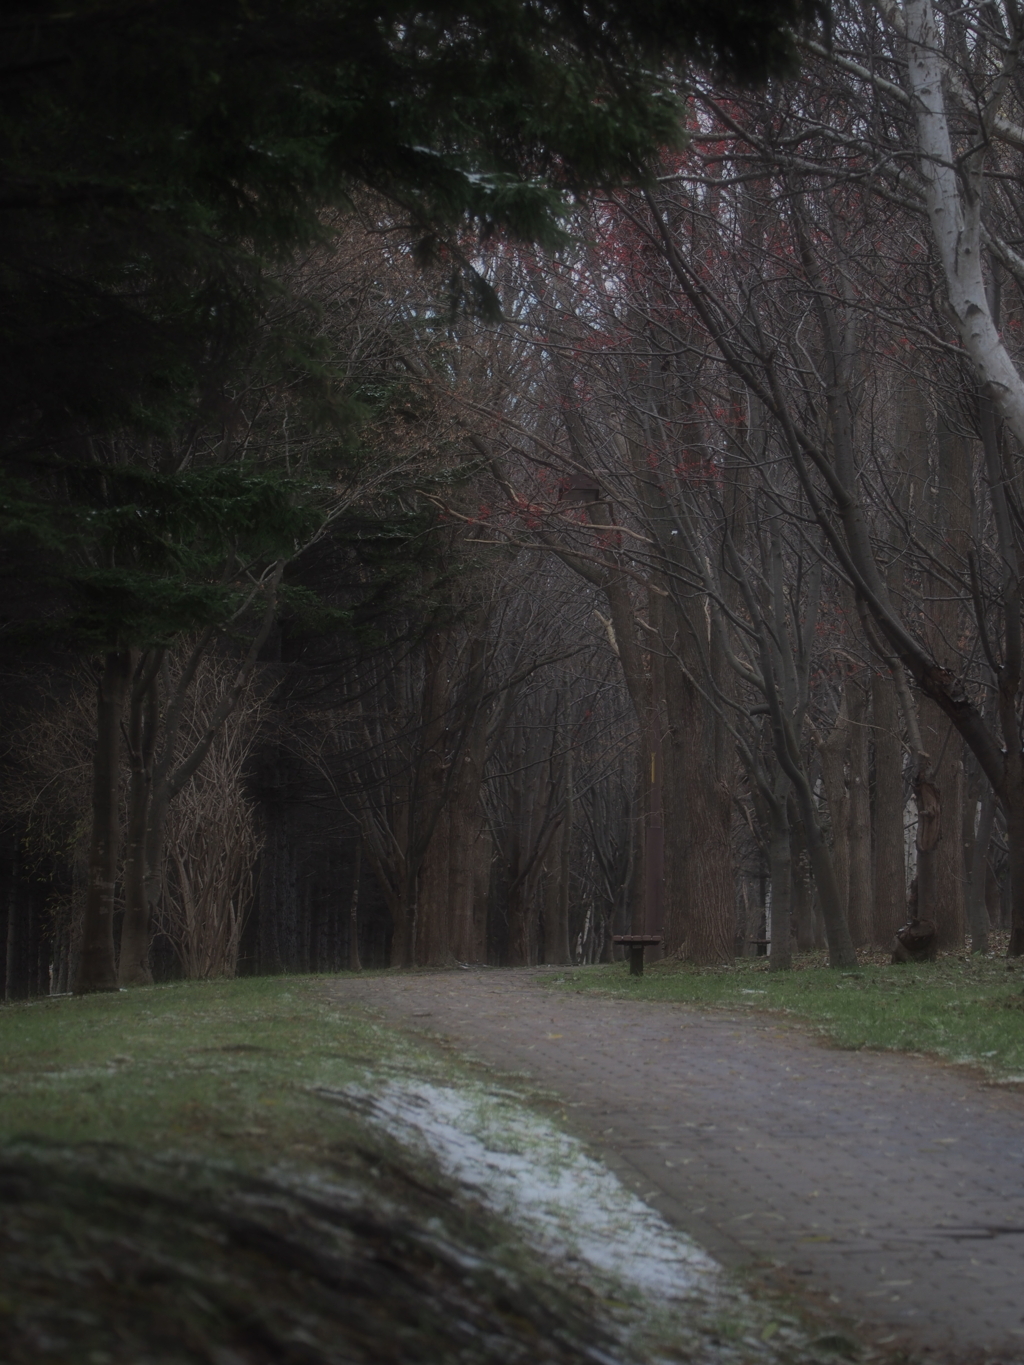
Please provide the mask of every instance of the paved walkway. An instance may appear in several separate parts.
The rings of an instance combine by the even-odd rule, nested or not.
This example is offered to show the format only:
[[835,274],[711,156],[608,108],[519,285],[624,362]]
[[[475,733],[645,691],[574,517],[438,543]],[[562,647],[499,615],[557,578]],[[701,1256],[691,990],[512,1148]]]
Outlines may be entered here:
[[460,1050],[532,1080],[563,1098],[569,1127],[588,1139],[633,1188],[727,1265],[769,1262],[870,1329],[874,1338],[926,1349],[943,1358],[1024,1362],[1024,1096],[930,1061],[907,1056],[831,1050],[783,1022],[540,988],[536,972],[484,970],[343,980],[341,998],[380,1008],[390,1020],[450,1039]]

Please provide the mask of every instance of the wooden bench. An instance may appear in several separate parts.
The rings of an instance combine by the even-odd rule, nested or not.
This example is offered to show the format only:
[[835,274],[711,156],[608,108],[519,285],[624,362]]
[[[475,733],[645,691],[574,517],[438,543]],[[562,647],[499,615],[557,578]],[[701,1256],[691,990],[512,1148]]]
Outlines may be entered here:
[[613,943],[625,946],[629,949],[630,974],[634,976],[643,976],[644,952],[646,947],[660,945],[663,940],[663,936],[659,934],[628,934],[613,936]]

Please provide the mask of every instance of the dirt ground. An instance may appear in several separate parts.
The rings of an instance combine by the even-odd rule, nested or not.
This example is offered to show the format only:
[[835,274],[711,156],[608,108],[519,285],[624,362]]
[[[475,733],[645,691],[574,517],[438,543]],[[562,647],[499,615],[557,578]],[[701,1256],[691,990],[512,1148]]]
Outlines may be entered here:
[[486,969],[342,979],[335,988],[342,999],[380,1010],[388,1020],[446,1040],[467,1055],[526,1078],[562,1099],[568,1127],[588,1141],[635,1191],[728,1266],[771,1267],[771,1275],[859,1322],[872,1338],[950,1359],[1024,1362],[1024,1095],[1014,1086],[993,1086],[962,1069],[907,1055],[841,1051],[823,1045],[799,1027],[770,1019],[540,988],[540,972]]

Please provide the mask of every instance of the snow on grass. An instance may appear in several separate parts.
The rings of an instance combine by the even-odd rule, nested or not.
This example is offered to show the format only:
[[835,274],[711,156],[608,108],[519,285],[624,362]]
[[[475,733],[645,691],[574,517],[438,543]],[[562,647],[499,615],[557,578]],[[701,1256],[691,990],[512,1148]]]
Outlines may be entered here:
[[390,1081],[374,1094],[350,1088],[364,1112],[402,1142],[425,1145],[448,1176],[473,1189],[484,1204],[516,1225],[531,1243],[546,1254],[574,1266],[581,1277],[613,1282],[646,1298],[673,1300],[714,1296],[719,1286],[720,1268],[712,1258],[623,1186],[613,1173],[587,1155],[582,1144],[521,1104],[480,1088],[453,1088],[420,1081],[409,1083]]

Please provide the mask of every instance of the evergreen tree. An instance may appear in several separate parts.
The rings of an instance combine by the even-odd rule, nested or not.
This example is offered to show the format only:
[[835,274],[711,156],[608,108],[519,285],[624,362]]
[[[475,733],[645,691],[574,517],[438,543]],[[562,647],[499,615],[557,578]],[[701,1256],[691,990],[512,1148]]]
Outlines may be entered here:
[[0,26],[5,54],[0,67],[0,365],[7,381],[0,396],[0,448],[7,458],[31,456],[84,430],[178,413],[213,351],[223,355],[249,326],[265,295],[265,263],[324,233],[323,209],[368,186],[400,208],[425,251],[437,247],[452,227],[465,224],[549,243],[558,237],[565,198],[594,186],[642,178],[661,148],[679,141],[679,109],[671,78],[673,67],[690,58],[756,79],[792,60],[791,26],[810,18],[816,0],[553,0],[491,0],[425,7],[347,0],[189,0],[126,4],[112,0],[14,0]]
[[280,265],[297,249],[323,239],[356,194],[371,190],[390,204],[422,257],[447,257],[485,309],[497,304],[459,247],[466,230],[555,244],[567,204],[590,187],[645,180],[660,150],[681,140],[678,70],[690,58],[755,81],[792,62],[792,27],[817,16],[817,0],[591,0],[486,0],[422,7],[355,0],[66,0],[15,0],[0,23],[0,368],[0,547],[8,573],[29,585],[25,600],[75,641],[102,654],[90,890],[81,989],[111,986],[118,728],[136,648],[160,645],[180,631],[227,619],[233,609],[222,566],[250,540],[258,557],[302,511],[271,472],[233,469],[230,441],[213,442],[197,460],[195,432],[218,422],[231,377],[257,334],[267,339],[264,362],[306,374],[322,411],[338,420],[344,412],[289,310],[275,312]]

